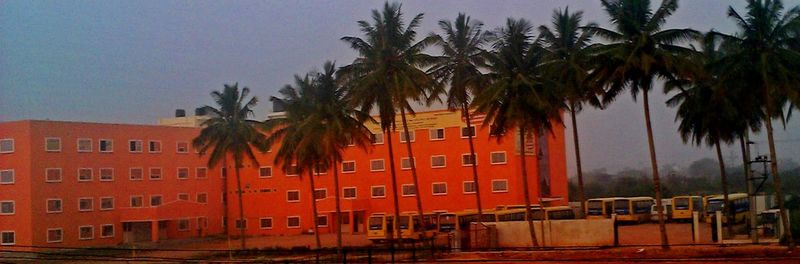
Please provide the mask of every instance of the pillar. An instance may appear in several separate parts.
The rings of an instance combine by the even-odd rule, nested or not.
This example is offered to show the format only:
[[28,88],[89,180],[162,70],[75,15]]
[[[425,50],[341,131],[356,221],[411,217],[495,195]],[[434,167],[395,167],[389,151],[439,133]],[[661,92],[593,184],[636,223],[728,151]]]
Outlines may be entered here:
[[159,240],[159,223],[157,220],[153,220],[149,223],[151,223],[151,242],[158,242]]

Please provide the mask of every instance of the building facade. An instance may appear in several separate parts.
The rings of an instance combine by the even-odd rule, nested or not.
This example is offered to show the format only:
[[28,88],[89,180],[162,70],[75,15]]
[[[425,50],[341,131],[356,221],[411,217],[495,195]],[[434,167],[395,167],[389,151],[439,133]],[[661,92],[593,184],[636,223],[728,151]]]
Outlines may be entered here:
[[[226,217],[238,219],[235,177],[225,177],[225,171],[233,171],[232,164],[207,169],[205,160],[189,144],[201,128],[46,121],[0,122],[0,170],[3,176],[0,189],[2,245],[36,245],[74,247],[92,246],[220,234],[226,229],[232,234],[238,234],[236,227],[244,227],[248,236],[302,234],[311,231],[316,221],[322,233],[334,232],[335,194],[332,171],[322,171],[315,174],[316,190],[310,190],[308,175],[296,175],[291,168],[286,172],[274,160],[274,152],[258,153],[258,164],[247,162],[241,170],[245,219],[227,223]],[[554,124],[552,133],[538,138],[529,135],[526,146],[519,146],[516,131],[498,138],[489,136],[488,129],[477,126],[474,132],[468,131],[459,113],[444,111],[418,113],[408,121],[413,134],[407,137],[396,131],[392,137],[397,173],[401,212],[416,212],[415,196],[420,195],[425,212],[454,212],[475,208],[475,184],[472,179],[471,161],[477,163],[483,207],[488,209],[501,205],[523,204],[523,187],[520,175],[520,153],[525,153],[532,202],[559,205],[567,204],[566,163],[563,126]],[[392,191],[387,139],[374,124],[370,126],[375,135],[372,146],[366,150],[354,146],[346,148],[343,162],[339,165],[343,220],[343,233],[364,233],[368,216],[377,213],[393,214]],[[415,194],[405,140],[411,141],[419,180],[419,192]],[[474,133],[475,159],[470,158],[467,133]],[[314,221],[311,211],[312,194],[318,205],[319,218]],[[474,124],[481,123],[478,114]]]

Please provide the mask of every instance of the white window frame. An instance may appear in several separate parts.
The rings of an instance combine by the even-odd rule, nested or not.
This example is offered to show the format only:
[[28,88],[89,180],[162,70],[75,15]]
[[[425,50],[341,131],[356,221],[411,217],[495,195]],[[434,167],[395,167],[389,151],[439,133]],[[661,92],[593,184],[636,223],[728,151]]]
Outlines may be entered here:
[[[401,170],[411,170],[411,163],[409,163],[409,167],[404,167],[403,165],[403,161],[406,160],[410,160],[410,158],[408,157],[401,157],[400,159],[399,166]],[[414,157],[413,162],[415,169],[416,167],[416,157]]]
[[[373,172],[382,172],[386,170],[386,168],[385,159],[374,159],[370,160],[370,171]],[[381,169],[374,169],[373,166],[373,162],[377,162],[375,161],[380,161],[383,166],[383,168]]]
[[[148,202],[149,207],[158,207],[164,205],[164,199],[163,195],[159,194],[151,194],[149,198],[149,204]],[[153,198],[156,197],[160,198],[160,203],[157,205],[153,205]]]
[[[491,181],[491,187],[492,193],[505,193],[509,191],[508,179],[496,179]],[[494,185],[495,182],[505,182],[506,188],[505,190],[495,190]]]
[[[98,139],[98,152],[103,153],[113,153],[114,150],[113,139]],[[103,150],[101,149],[103,141],[105,141],[111,143],[111,147],[110,150]]]
[[[46,229],[46,242],[49,243],[58,243],[63,242],[63,238],[64,234],[63,232],[63,228],[50,228]],[[57,240],[51,240],[50,235],[50,231],[59,231],[60,235],[60,238]]]
[[[176,199],[178,200],[187,201],[191,201],[191,199],[189,198],[191,198],[189,193],[177,193],[177,195]],[[185,199],[181,199],[181,196],[185,196],[187,198]]]
[[[135,139],[130,139],[132,140],[128,140],[128,147],[129,153],[143,153],[144,146],[143,143],[144,142],[143,140]],[[131,143],[135,143],[133,142],[138,142],[139,148],[139,150],[132,150],[131,147]]]
[[[12,207],[12,211],[9,213],[4,213],[1,211],[0,210],[0,215],[15,215],[16,211],[16,204],[14,200],[0,200],[0,205],[3,203],[11,203]],[[1,205],[0,208],[2,208]]]
[[[195,175],[196,179],[208,179],[208,168],[206,167],[196,167],[195,170]],[[198,173],[202,170],[206,171],[205,172],[205,176],[204,177],[200,177],[200,173]]]
[[[460,157],[461,160],[460,160],[463,167],[469,167],[474,166],[471,164],[466,164],[465,165],[463,157],[471,155],[471,153],[462,153]],[[475,166],[479,165],[478,164],[478,155],[479,154],[475,153],[473,163],[474,161]]]
[[[259,218],[259,225],[260,229],[267,230],[273,229],[274,225],[274,221],[273,217],[261,217],[263,218]],[[263,224],[263,220],[270,220],[270,226],[266,227]]]
[[[89,182],[93,181],[93,174],[94,170],[91,168],[78,168],[77,181],[80,182]],[[81,179],[81,171],[83,170],[87,170],[90,172],[89,175],[89,179]]]
[[[207,204],[208,202],[208,193],[206,192],[200,192],[196,193],[196,202],[202,204]],[[205,196],[205,201],[200,201],[201,194]]]
[[[301,228],[302,224],[301,219],[301,217],[297,215],[292,215],[294,216],[287,216],[286,219],[287,220],[286,223],[287,228],[292,229],[296,229]],[[288,220],[291,218],[297,218],[298,220],[298,225],[296,226],[291,226],[289,225],[290,221]]]
[[[323,214],[319,214],[318,213],[317,218],[314,224],[318,227],[328,227],[329,225],[329,220],[328,215]],[[324,225],[320,225],[319,223],[319,219],[324,217],[325,221]]]
[[[130,167],[129,170],[129,180],[136,181],[140,181],[144,180],[145,176],[144,171],[144,167]],[[133,170],[137,170],[137,169],[141,171],[140,178],[136,179],[133,178]]]
[[[163,145],[161,140],[148,140],[148,153],[161,153],[163,150]],[[157,143],[158,147],[158,150],[155,151],[151,149],[151,144],[153,143]]]
[[[191,177],[190,173],[190,169],[187,167],[179,167],[177,168],[176,169],[176,179],[181,180],[189,180]],[[186,176],[185,178],[181,178],[180,175],[181,168],[182,170],[183,168],[186,172]]]
[[[490,164],[495,165],[503,164],[507,164],[508,160],[508,156],[506,151],[493,151],[495,152],[490,152]],[[499,154],[502,153],[504,157],[504,161],[502,162],[494,162],[492,159],[492,155],[497,154]]]
[[[179,154],[187,154],[189,153],[189,149],[190,147],[189,142],[185,141],[180,141],[176,142],[176,153]],[[182,143],[186,144],[186,150],[184,151],[180,151],[180,144]]]
[[[50,198],[46,199],[46,205],[45,210],[46,208],[46,213],[62,213],[63,211],[63,206],[64,204],[62,199],[58,198]],[[59,201],[60,206],[59,210],[50,210],[49,205],[50,201]]]
[[[143,208],[144,206],[144,195],[130,195],[129,198],[129,202],[128,204],[130,208]],[[140,205],[141,206],[133,206],[133,202],[132,204],[134,198],[138,198],[141,200]]]
[[0,169],[0,174],[5,173],[10,173],[11,177],[11,181],[9,182],[3,182],[1,179],[0,181],[0,185],[11,185],[15,184],[16,179],[15,170],[13,169],[2,169],[1,171]]
[[[432,155],[430,158],[431,169],[432,168],[446,168],[447,166],[447,164],[446,155]],[[436,157],[440,157],[444,160],[443,165],[439,166],[434,165],[434,158],[438,158]]]
[[[433,128],[429,129],[429,140],[432,141],[442,141],[446,139],[446,130],[443,128]],[[440,138],[434,138],[434,131],[437,131],[437,133],[440,129],[442,132],[442,137]]]
[[404,192],[405,188],[405,187],[409,186],[413,187],[415,185],[413,184],[401,184],[401,197],[412,197],[416,196],[416,192],[415,194],[407,194]]
[[[98,177],[99,181],[103,182],[107,182],[114,181],[115,179],[115,172],[114,168],[108,167],[104,168],[99,168],[98,171],[99,173]],[[109,179],[103,179],[103,173],[102,175],[103,170],[110,170],[111,172],[111,178]]]
[[[324,200],[328,198],[328,195],[327,188],[317,188],[315,189],[314,190],[314,198],[317,202],[318,201]],[[325,197],[320,199],[318,198],[316,198],[316,192],[319,191],[324,191]]]
[[[16,235],[14,230],[4,230],[0,231],[0,245],[5,246],[17,245],[16,244]],[[4,242],[2,241],[3,235],[8,234],[12,234],[13,240],[13,242]]]
[[[49,183],[53,183],[62,182],[63,180],[63,172],[62,168],[45,168],[45,182]],[[50,180],[47,175],[50,170],[58,171],[59,177],[59,179],[57,180]]]
[[[100,225],[100,238],[113,238],[115,235],[115,229],[116,229],[114,224],[104,224]],[[111,227],[111,234],[109,235],[104,235],[104,228],[106,227]]]
[[[99,210],[102,211],[107,211],[114,210],[115,206],[115,201],[114,197],[108,196],[104,196],[106,197],[99,197]],[[110,199],[111,201],[111,207],[109,208],[103,208],[103,200],[106,199]]]
[[0,138],[0,142],[6,141],[10,141],[11,142],[11,146],[10,150],[5,151],[1,150],[0,149],[0,154],[10,153],[14,153],[15,151],[15,140],[12,138],[2,138],[1,140]]
[[[466,127],[460,127],[460,136],[462,139],[466,139],[470,137],[466,135],[464,133],[465,128],[466,129],[468,129],[468,127],[464,126]],[[472,138],[475,138],[477,135],[477,129],[475,126],[471,126],[472,131],[473,135]]]
[[[370,187],[370,198],[386,198],[386,186],[384,185],[375,185]],[[377,188],[381,188],[384,190],[382,196],[375,196],[374,193],[374,189],[376,189]]]
[[[148,167],[148,179],[151,180],[155,181],[159,181],[164,179],[164,170],[161,168],[163,167]],[[152,175],[153,175],[152,171],[153,169],[157,169],[160,171],[159,176],[158,178],[153,178]]]
[[[259,178],[265,179],[268,178],[272,178],[274,174],[273,171],[272,166],[262,166],[260,167],[259,168]],[[261,175],[262,169],[269,169],[269,175],[267,176]]]
[[[94,238],[94,226],[92,225],[80,225],[82,226],[78,226],[78,240],[93,240]],[[88,237],[81,237],[82,233],[81,230],[84,228],[90,228],[91,232],[91,236],[87,238]]]
[[[398,134],[398,139],[400,143],[406,143],[406,140],[403,139],[403,135],[405,134],[405,131],[399,131]],[[409,132],[410,138],[410,142],[415,142],[415,131],[411,130]]]
[[[78,200],[78,211],[81,212],[90,212],[94,211],[94,198],[92,197],[79,197]],[[81,201],[84,200],[89,200],[90,202],[90,208],[86,209],[81,208]]]
[[[76,151],[79,153],[89,153],[93,152],[93,140],[90,138],[77,138],[76,141]],[[80,149],[81,143],[81,141],[88,141],[89,146],[88,150],[82,150]]]
[[[63,147],[62,144],[61,138],[59,137],[45,137],[45,152],[61,152]],[[53,139],[58,141],[58,149],[56,149],[52,150],[48,149],[48,144],[47,144],[49,140],[53,140]]]
[[[385,140],[385,136],[384,133],[374,133],[373,136],[370,136],[370,140],[372,145],[380,145],[384,144]],[[375,140],[373,143],[373,137],[375,137],[376,140],[379,134],[380,136],[380,141]]]
[[[463,181],[462,184],[462,190],[463,194],[475,194],[477,189],[477,185],[475,185],[475,181]],[[476,189],[471,192],[468,192],[466,189],[466,185],[468,184],[472,184],[474,189]]]
[[[342,199],[357,199],[357,187],[344,187],[342,191]],[[349,197],[345,196],[345,190],[347,189],[352,189],[354,193],[354,195],[353,197]]]
[[[286,201],[289,203],[299,203],[301,200],[300,194],[300,190],[299,190],[293,189],[295,190],[287,190],[286,193]],[[295,192],[299,195],[297,195],[298,199],[296,200],[289,200],[289,193],[291,192]]]
[[[341,173],[345,174],[346,173],[355,173],[357,170],[357,165],[355,160],[350,160],[346,161],[342,161],[341,168]],[[346,163],[352,163],[353,165],[353,170],[351,171],[345,171],[345,167],[344,164]]]
[[299,170],[297,166],[297,164],[293,164],[289,166],[297,168],[295,170],[296,173],[295,174],[291,174],[287,171],[284,171],[285,176],[290,177],[299,177]]
[[[449,192],[447,184],[447,182],[433,182],[431,185],[432,189],[431,190],[432,195],[435,196],[443,196],[448,194]],[[445,189],[445,192],[443,193],[436,193],[435,191],[435,187],[436,185],[440,185],[443,184]]]

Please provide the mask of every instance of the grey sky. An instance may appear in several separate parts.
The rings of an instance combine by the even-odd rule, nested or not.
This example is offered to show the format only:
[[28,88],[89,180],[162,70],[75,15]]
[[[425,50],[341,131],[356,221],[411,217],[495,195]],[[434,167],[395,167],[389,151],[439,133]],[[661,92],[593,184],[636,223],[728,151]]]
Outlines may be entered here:
[[[339,66],[348,63],[356,56],[339,38],[346,35],[361,36],[355,21],[370,19],[370,10],[382,7],[383,1],[28,1],[0,0],[0,121],[27,119],[71,120],[126,123],[153,123],[157,118],[172,115],[175,108],[190,109],[209,102],[208,93],[226,83],[238,82],[251,88],[262,101],[257,117],[263,118],[268,108],[267,98],[297,75],[318,68],[326,60],[336,60]],[[634,103],[627,93],[604,111],[588,110],[579,116],[583,157],[586,169],[607,168],[613,170],[629,167],[649,166],[641,103]],[[425,14],[420,34],[437,31],[436,20],[454,18],[460,11],[486,23],[487,30],[501,26],[507,17],[526,18],[536,25],[549,24],[553,9],[568,6],[573,10],[583,10],[585,20],[607,25],[607,19],[598,1],[403,1],[403,10],[407,18],[421,12]],[[682,165],[702,157],[713,157],[710,149],[684,145],[675,131],[674,112],[663,104],[668,96],[660,94],[660,86],[652,99],[653,124],[660,163]],[[743,10],[744,1],[682,0],[679,9],[668,21],[668,27],[690,27],[703,31],[713,28],[726,33],[735,29],[725,14],[728,4]],[[779,156],[794,159],[800,154],[800,123],[793,121],[776,134]],[[569,170],[574,168],[570,131],[567,130]],[[765,143],[755,148],[765,154]],[[797,5],[799,1],[785,1],[787,6]]]

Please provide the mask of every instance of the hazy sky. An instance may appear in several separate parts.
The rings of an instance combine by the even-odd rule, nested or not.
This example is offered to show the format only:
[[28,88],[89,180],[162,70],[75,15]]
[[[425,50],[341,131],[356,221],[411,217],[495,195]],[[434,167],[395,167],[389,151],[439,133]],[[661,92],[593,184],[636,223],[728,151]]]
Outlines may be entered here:
[[[258,118],[263,118],[270,107],[266,99],[292,80],[293,75],[320,68],[324,60],[336,60],[340,66],[351,62],[356,54],[338,38],[346,35],[361,36],[355,21],[370,19],[370,10],[382,7],[381,1],[35,1],[0,0],[0,121],[27,119],[73,120],[124,123],[154,123],[158,117],[172,116],[175,108],[191,109],[210,102],[209,91],[223,88],[222,84],[237,82],[252,89],[262,102],[258,109]],[[649,162],[641,102],[635,103],[627,93],[605,110],[587,110],[578,117],[585,169],[639,167],[649,166]],[[607,25],[607,19],[598,1],[403,1],[403,9],[407,19],[420,12],[426,13],[419,33],[438,31],[436,20],[454,19],[458,12],[464,12],[485,23],[488,30],[502,25],[507,17],[526,18],[536,25],[549,24],[552,11],[556,8],[569,6],[571,10],[583,10],[585,20]],[[682,166],[701,157],[714,157],[710,149],[684,145],[675,131],[674,112],[662,103],[668,98],[657,86],[651,102],[657,152],[662,165],[674,164]],[[682,0],[678,11],[669,19],[667,27],[690,27],[703,31],[713,28],[726,33],[735,29],[725,14],[729,4],[742,11],[745,1]],[[776,133],[779,157],[796,159],[800,153],[800,121],[790,121],[785,129]],[[574,171],[571,131],[567,129],[568,153],[571,175]],[[756,151],[766,153],[766,145],[759,135]],[[800,1],[785,1],[787,6],[797,5]],[[735,149],[729,149],[725,155],[737,155]]]

